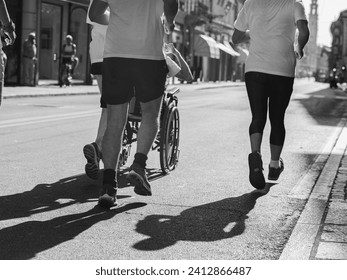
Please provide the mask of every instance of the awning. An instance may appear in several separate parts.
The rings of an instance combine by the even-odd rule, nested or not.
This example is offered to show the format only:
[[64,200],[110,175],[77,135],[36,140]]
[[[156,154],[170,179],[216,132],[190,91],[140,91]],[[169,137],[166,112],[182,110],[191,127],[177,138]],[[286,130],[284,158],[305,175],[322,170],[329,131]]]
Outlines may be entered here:
[[196,56],[204,56],[219,59],[220,55],[220,52],[216,41],[212,38],[208,36],[200,34],[196,34],[195,36],[194,45],[194,52]]
[[227,41],[223,42],[225,43],[217,43],[218,48],[227,53],[231,55],[232,56],[240,56],[240,54],[233,49]]

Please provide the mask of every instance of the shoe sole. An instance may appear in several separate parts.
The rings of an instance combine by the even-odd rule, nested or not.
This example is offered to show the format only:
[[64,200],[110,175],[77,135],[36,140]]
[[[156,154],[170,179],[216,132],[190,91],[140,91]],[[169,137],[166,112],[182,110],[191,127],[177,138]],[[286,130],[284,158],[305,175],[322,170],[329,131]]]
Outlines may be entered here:
[[103,207],[108,207],[108,208],[116,205],[117,204],[116,201],[115,197],[111,196],[107,194],[103,194],[105,195],[100,196],[98,201],[98,205],[102,206]]
[[88,177],[94,180],[97,180],[99,176],[99,165],[96,156],[96,151],[93,145],[89,144],[89,145],[84,146],[83,151],[85,157],[87,161],[87,163],[85,166],[85,172]]
[[258,161],[258,159],[253,157],[249,157],[249,180],[252,186],[255,188],[260,190],[265,188],[266,185],[265,178],[261,169],[260,167],[260,170],[256,172],[253,170],[258,169],[259,169],[260,164],[256,162]]
[[126,178],[131,185],[134,185],[134,192],[139,195],[146,196],[151,196],[152,194],[152,193],[149,187],[147,187],[143,179],[134,172],[130,171]]

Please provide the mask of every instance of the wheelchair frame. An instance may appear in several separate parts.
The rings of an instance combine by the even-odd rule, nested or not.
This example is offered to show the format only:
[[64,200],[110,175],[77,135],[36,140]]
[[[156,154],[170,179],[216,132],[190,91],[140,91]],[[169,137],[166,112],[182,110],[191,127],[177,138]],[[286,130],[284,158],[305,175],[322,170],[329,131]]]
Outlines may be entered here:
[[[156,150],[159,152],[160,160],[160,166],[163,173],[166,174],[175,169],[178,163],[179,155],[179,142],[180,124],[178,106],[177,108],[178,102],[177,93],[179,93],[179,88],[175,87],[165,91],[161,107],[160,116],[160,128],[152,146],[152,150]],[[140,112],[134,113],[129,113],[123,136],[122,148],[119,159],[119,168],[126,164],[131,152],[132,143],[137,142],[137,134],[141,117]]]

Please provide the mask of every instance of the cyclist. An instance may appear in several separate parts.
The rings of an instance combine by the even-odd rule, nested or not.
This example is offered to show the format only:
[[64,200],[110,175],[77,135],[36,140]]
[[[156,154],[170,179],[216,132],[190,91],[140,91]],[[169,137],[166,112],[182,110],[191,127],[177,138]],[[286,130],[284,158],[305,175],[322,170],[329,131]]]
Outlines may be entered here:
[[77,48],[76,44],[73,43],[73,38],[71,35],[67,35],[66,38],[66,44],[63,45],[62,49],[61,60],[62,64],[60,76],[61,78],[63,75],[63,71],[65,71],[65,67],[64,67],[66,63],[70,64],[70,62],[72,67],[71,70],[71,75],[73,75],[74,71],[78,65],[79,64],[79,60],[76,55],[77,53]]

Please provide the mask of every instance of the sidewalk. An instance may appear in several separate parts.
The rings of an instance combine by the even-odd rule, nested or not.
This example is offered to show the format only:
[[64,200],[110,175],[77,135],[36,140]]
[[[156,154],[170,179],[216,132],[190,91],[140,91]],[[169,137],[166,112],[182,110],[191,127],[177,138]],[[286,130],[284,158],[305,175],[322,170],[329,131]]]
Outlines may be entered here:
[[336,128],[337,132],[331,139],[304,177],[291,193],[290,197],[300,199],[307,199],[307,202],[293,231],[284,249],[280,258],[282,260],[347,260],[347,152],[347,119],[345,118],[340,122],[340,126]]
[[[85,85],[77,84],[67,87],[60,87],[56,84],[45,84],[34,87],[18,86],[12,87],[8,86],[4,87],[3,92],[3,98],[30,97],[56,96],[71,95],[78,95],[99,94],[99,90],[95,81],[92,85]],[[191,89],[218,88],[222,87],[243,86],[244,82],[229,82],[205,82],[189,84],[183,84],[177,83],[173,84],[169,84],[168,88],[173,87],[178,87],[183,91],[185,87],[189,87]]]

